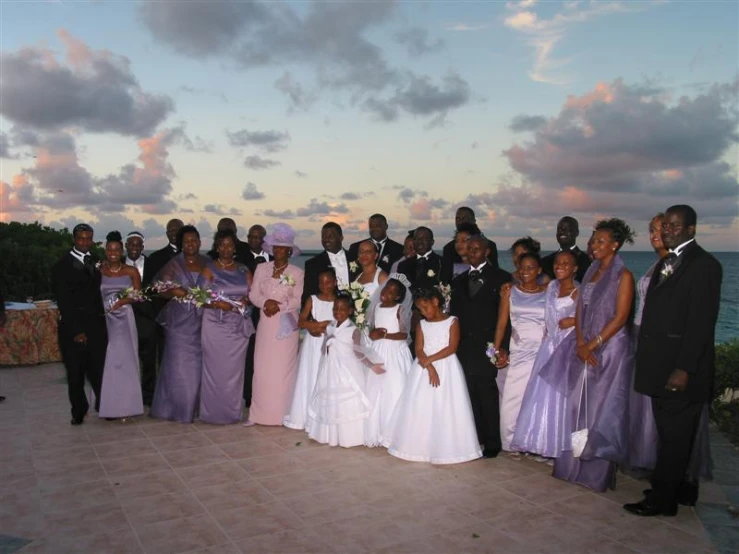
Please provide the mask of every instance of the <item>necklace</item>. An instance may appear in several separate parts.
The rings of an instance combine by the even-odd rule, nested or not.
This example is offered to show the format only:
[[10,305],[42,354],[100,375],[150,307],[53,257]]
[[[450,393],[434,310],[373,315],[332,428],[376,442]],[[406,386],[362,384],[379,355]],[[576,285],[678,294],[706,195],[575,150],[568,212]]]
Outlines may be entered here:
[[288,262],[283,265],[279,267],[275,266],[273,270],[275,272],[281,271],[282,270],[286,268],[289,264],[289,262]]
[[539,288],[538,284],[533,287],[535,288],[528,288],[523,285],[523,283],[519,284],[519,286],[520,289],[526,292],[537,292]]
[[119,263],[117,269],[112,269],[114,268],[110,265],[108,265],[108,268],[110,272],[116,274],[120,272],[122,268],[122,264]]
[[219,258],[217,261],[220,266],[225,269],[225,268],[230,266],[234,264],[234,262],[232,259],[228,264],[224,264]]

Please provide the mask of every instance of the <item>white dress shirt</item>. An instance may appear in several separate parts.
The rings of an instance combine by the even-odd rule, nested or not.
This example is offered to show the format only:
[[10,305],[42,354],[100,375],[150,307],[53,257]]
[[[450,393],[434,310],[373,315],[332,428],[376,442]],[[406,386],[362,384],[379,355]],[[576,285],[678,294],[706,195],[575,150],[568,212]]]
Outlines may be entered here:
[[331,266],[334,268],[339,286],[349,286],[349,270],[345,253],[343,249],[336,253],[336,254],[326,251],[328,255]]
[[482,271],[487,264],[487,262],[485,261],[476,267],[470,266],[470,271]]
[[84,256],[90,254],[84,254],[80,252],[74,248],[73,247],[70,251],[70,255],[71,254],[79,261],[84,264]]
[[260,256],[264,258],[265,262],[270,262],[270,255],[263,250],[259,253],[251,252],[255,259]]
[[670,251],[676,255],[676,256],[680,256],[680,255],[686,246],[695,240],[694,238],[691,239],[681,244],[673,250]]
[[375,245],[378,250],[378,260],[381,260],[384,248],[385,245],[387,241],[387,237],[384,238],[384,239],[380,241],[376,241],[373,239],[371,239],[372,241]]
[[126,265],[133,266],[138,270],[140,277],[143,280],[145,257],[144,255],[140,255],[138,259],[134,261],[128,257],[125,258]]

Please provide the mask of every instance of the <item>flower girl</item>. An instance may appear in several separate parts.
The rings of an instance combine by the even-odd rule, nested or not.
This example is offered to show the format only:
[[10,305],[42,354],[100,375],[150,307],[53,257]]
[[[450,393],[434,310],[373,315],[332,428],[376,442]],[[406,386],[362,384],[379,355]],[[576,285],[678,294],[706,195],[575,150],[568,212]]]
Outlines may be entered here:
[[326,336],[318,372],[317,380],[309,406],[306,430],[310,438],[320,443],[336,446],[350,447],[362,445],[364,441],[364,420],[369,416],[372,406],[365,393],[366,375],[366,367],[377,373],[385,372],[379,359],[371,349],[362,346],[363,332],[354,325],[350,318],[354,311],[354,304],[350,295],[339,294],[334,302],[333,311],[335,322],[327,327]]
[[459,341],[459,326],[456,317],[448,316],[443,312],[444,298],[438,288],[418,291],[415,303],[423,318],[416,330],[416,359],[411,368],[407,383],[391,420],[392,435],[385,443],[391,455],[410,461],[423,461],[438,464],[460,463],[481,457],[482,453],[477,437],[472,409],[462,368],[455,354]]
[[333,307],[336,296],[337,283],[335,270],[330,267],[322,270],[318,275],[319,287],[319,294],[307,298],[300,314],[298,324],[300,329],[305,329],[307,333],[302,342],[298,360],[298,373],[289,413],[285,417],[283,422],[284,426],[294,429],[301,430],[305,428],[308,411],[308,405],[312,396],[316,382],[321,355],[321,348],[325,338],[326,330],[333,318]]
[[370,373],[367,378],[367,394],[373,407],[372,413],[365,422],[365,445],[370,447],[381,446],[384,438],[390,436],[390,420],[404,387],[412,362],[408,342],[410,326],[412,299],[409,290],[410,284],[403,274],[395,274],[374,294],[368,313],[368,321],[373,330],[368,334],[372,342],[371,347],[384,362],[385,374]]

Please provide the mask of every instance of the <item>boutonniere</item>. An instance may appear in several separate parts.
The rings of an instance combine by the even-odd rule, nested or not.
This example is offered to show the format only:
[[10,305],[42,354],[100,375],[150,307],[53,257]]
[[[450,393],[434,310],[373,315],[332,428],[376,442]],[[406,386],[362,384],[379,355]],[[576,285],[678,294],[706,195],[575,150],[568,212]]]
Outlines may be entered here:
[[94,269],[98,271],[100,270],[102,266],[102,262],[99,261],[95,263],[94,268]]
[[436,273],[431,269],[430,268],[427,272],[427,277],[432,278],[436,276]]
[[279,283],[280,284],[290,286],[295,286],[296,284],[294,277],[289,274],[284,273],[280,276]]
[[389,263],[389,257],[390,256],[386,255],[382,257],[382,262],[385,263]]
[[665,278],[671,276],[674,271],[674,268],[672,264],[668,263],[666,264],[665,264],[660,273]]
[[357,263],[358,262],[353,261],[349,263],[349,268],[351,272],[355,272],[358,271],[359,267]]

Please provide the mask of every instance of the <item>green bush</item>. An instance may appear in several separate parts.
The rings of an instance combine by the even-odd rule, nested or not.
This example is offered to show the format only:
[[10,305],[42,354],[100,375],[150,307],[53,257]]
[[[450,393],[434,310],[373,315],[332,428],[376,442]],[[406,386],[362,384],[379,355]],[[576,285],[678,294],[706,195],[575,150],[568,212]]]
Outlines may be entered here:
[[715,398],[717,399],[723,396],[727,390],[735,390],[739,389],[739,339],[735,338],[728,342],[720,344],[716,346],[715,376]]
[[[0,223],[0,289],[4,293],[6,301],[24,301],[28,296],[37,300],[52,298],[51,267],[73,246],[73,237],[68,229],[57,230],[37,223],[28,224],[16,222]],[[98,242],[94,248],[94,252],[101,260],[104,254]]]

